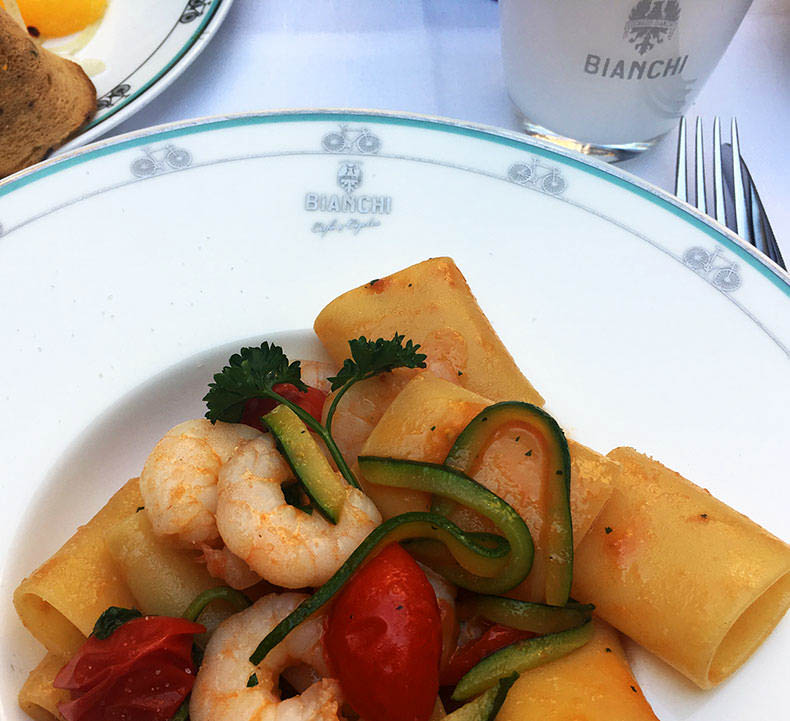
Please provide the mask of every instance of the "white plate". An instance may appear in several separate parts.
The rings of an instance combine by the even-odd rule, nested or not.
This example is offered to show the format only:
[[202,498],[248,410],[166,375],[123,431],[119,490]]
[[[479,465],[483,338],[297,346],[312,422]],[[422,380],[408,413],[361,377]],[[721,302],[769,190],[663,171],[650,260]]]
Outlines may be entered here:
[[[0,536],[2,550],[0,701],[3,719],[21,719],[14,696],[40,651],[20,627],[9,602],[16,583],[57,548],[128,477],[137,474],[152,443],[176,420],[201,414],[200,399],[212,372],[246,339],[280,338],[283,331],[309,328],[317,312],[338,293],[427,257],[453,255],[506,344],[570,435],[602,451],[629,443],[667,463],[777,534],[788,538],[786,451],[790,437],[790,284],[787,276],[711,221],[622,172],[505,133],[414,117],[318,111],[233,117],[181,124],[118,138],[48,162],[0,184],[0,348],[0,451],[4,460]],[[637,675],[661,719],[764,720],[785,706],[790,626],[786,620],[735,677],[713,692],[703,693],[640,649],[630,648]],[[305,332],[284,338],[294,353],[316,354],[317,346]]]
[[[90,75],[97,66],[103,71],[90,77],[97,89],[98,109],[88,126],[76,137],[60,149],[58,153],[89,143],[119,124],[146,105],[174,81],[193,61],[207,44],[227,15],[233,0],[110,0],[107,10],[91,40],[70,58],[84,64]],[[45,46],[53,50],[68,43],[60,38],[46,41]]]

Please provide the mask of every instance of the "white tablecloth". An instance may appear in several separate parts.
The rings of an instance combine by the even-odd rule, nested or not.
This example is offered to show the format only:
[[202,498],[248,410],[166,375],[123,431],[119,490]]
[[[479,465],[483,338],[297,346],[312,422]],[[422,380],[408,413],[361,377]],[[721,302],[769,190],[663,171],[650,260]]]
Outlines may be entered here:
[[[499,9],[492,0],[236,0],[223,26],[197,61],[161,96],[111,133],[115,134],[180,119],[223,113],[285,108],[356,107],[407,111],[457,118],[513,129],[517,126],[504,86],[499,39]],[[727,120],[736,114],[741,132],[742,151],[756,182],[786,260],[790,259],[790,156],[787,150],[790,133],[790,0],[755,0],[734,40],[688,114],[704,116],[708,131],[715,113]],[[622,167],[664,188],[673,189],[676,140],[673,133],[642,157],[623,163]]]

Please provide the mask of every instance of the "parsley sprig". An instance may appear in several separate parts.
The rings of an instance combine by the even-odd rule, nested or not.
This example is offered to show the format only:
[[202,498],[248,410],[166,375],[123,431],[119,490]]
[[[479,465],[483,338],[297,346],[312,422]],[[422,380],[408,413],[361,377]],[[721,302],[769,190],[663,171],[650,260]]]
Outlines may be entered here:
[[359,488],[358,482],[332,437],[331,424],[340,399],[357,382],[397,368],[424,368],[426,356],[417,352],[420,346],[409,340],[404,343],[404,336],[396,333],[391,340],[379,339],[371,342],[363,336],[349,342],[351,358],[346,359],[337,375],[328,379],[335,394],[327,414],[326,425],[322,425],[305,410],[273,390],[274,385],[285,383],[291,384],[304,393],[309,389],[301,379],[300,361],[290,362],[280,346],[265,342],[259,347],[245,347],[231,357],[222,371],[214,376],[204,400],[207,405],[206,417],[213,422],[220,421],[235,423],[241,421],[246,401],[255,398],[270,398],[288,407],[323,440],[343,477],[354,487]]
[[310,414],[299,406],[277,393],[273,388],[277,384],[290,383],[300,391],[307,392],[308,388],[301,379],[300,361],[290,362],[281,347],[264,341],[260,347],[245,347],[231,357],[228,363],[209,385],[209,391],[203,399],[207,405],[206,417],[213,423],[217,421],[236,423],[241,421],[246,401],[255,398],[270,398],[289,407],[304,423],[322,438],[344,478],[356,488],[360,486],[327,429]]
[[327,413],[326,426],[331,434],[331,426],[335,411],[341,398],[355,383],[398,368],[426,368],[426,355],[417,352],[421,346],[408,339],[404,345],[404,336],[396,332],[391,340],[380,338],[375,341],[371,341],[362,336],[356,339],[348,341],[351,357],[346,359],[337,375],[329,378],[332,390],[337,392]]
[[282,348],[264,341],[260,347],[245,347],[231,357],[221,373],[214,375],[214,382],[209,384],[209,391],[203,399],[207,404],[208,410],[206,417],[214,423],[218,420],[236,423],[241,421],[246,401],[252,398],[268,397],[282,402],[281,397],[271,389],[274,385],[282,383],[291,383],[304,393],[309,389],[301,380],[300,361],[290,363]]

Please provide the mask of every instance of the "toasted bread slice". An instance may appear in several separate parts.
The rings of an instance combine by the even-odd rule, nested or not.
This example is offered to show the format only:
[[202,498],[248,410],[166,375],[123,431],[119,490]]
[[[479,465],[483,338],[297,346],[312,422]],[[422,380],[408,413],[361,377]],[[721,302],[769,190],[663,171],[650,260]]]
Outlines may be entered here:
[[28,35],[4,10],[0,9],[0,177],[8,175],[45,158],[55,149],[75,135],[90,119],[96,111],[96,89],[79,65],[58,56],[37,45]]

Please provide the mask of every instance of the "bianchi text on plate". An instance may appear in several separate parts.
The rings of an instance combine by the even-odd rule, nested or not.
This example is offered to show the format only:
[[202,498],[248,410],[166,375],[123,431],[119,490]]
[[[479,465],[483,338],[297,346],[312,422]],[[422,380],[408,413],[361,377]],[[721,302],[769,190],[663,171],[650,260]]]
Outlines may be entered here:
[[309,192],[305,194],[304,206],[305,210],[344,213],[377,214],[390,214],[392,209],[392,200],[391,196],[324,194]]
[[390,214],[392,210],[392,196],[382,195],[353,194],[362,185],[364,178],[362,163],[358,161],[347,161],[340,161],[336,176],[337,185],[345,192],[341,193],[329,193],[307,192],[304,199],[304,208],[308,211],[317,211],[339,213],[352,213],[380,215]]

